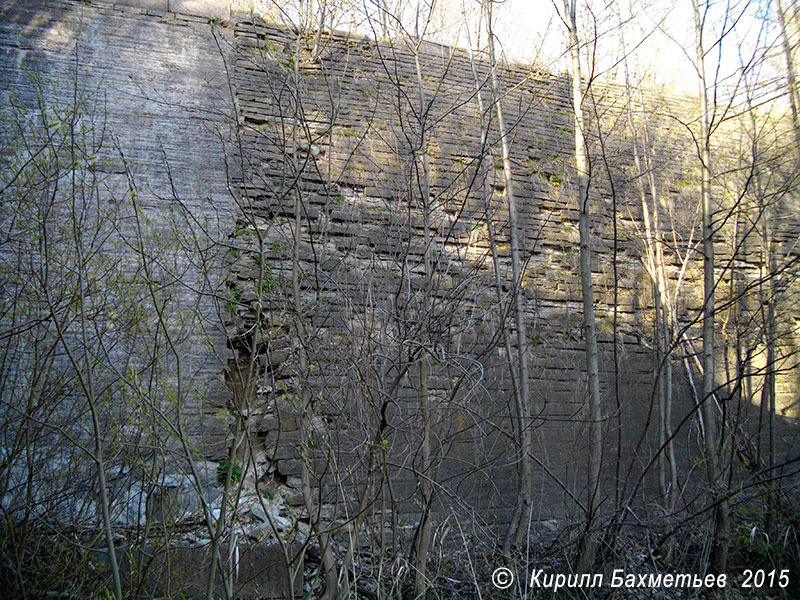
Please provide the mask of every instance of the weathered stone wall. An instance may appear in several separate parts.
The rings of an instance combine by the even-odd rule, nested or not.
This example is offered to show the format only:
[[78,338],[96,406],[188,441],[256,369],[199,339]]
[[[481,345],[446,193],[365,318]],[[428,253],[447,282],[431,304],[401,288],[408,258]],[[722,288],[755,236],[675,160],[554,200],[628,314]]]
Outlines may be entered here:
[[[124,377],[116,376],[105,367],[96,367],[97,387],[140,412],[145,404],[163,409],[146,430],[174,450],[180,436],[171,428],[176,422],[175,399],[180,396],[184,438],[188,438],[196,458],[218,460],[226,452],[227,424],[219,414],[230,398],[224,375],[229,353],[225,331],[217,315],[218,291],[226,265],[203,239],[227,239],[236,208],[227,184],[224,143],[230,138],[232,105],[224,64],[231,54],[225,44],[219,44],[207,17],[165,11],[167,3],[43,2],[9,2],[0,9],[0,98],[5,108],[3,135],[5,159],[33,151],[10,133],[12,110],[33,136],[46,110],[70,111],[73,105],[81,104],[75,131],[86,133],[99,150],[97,156],[80,156],[83,182],[105,207],[98,211],[100,222],[113,214],[115,221],[107,225],[87,217],[84,226],[97,226],[108,237],[101,242],[86,239],[101,254],[118,253],[102,287],[89,293],[98,304],[124,299],[114,325],[107,305],[90,314],[92,326],[106,331],[105,357],[97,355],[97,364],[119,369]],[[139,434],[127,435],[123,422],[109,427],[108,440],[115,473],[121,468],[117,463],[150,447]],[[121,523],[135,522],[144,505],[142,494],[127,508],[128,480],[112,480],[114,504]],[[12,236],[14,221],[4,212],[7,237],[3,246],[4,259],[19,251]],[[4,389],[4,402],[26,394],[25,373]],[[167,450],[162,456],[165,469],[183,470],[185,461]],[[168,343],[157,323],[154,301],[160,303],[171,338]],[[54,238],[53,245],[64,258],[74,253],[64,239],[60,248]],[[4,298],[20,297],[21,285],[3,290]],[[214,484],[214,465],[206,465],[204,482]],[[13,281],[7,268],[15,269],[13,261],[4,262],[4,282]],[[138,249],[137,212],[144,246]],[[147,280],[156,280],[153,298],[147,290]],[[140,311],[145,318],[137,324],[132,311]],[[161,482],[168,488],[176,484],[169,476]],[[193,242],[204,248],[202,263]],[[137,470],[135,459],[123,468]],[[18,365],[31,364],[15,354]],[[23,336],[20,347],[31,347]],[[63,179],[59,192],[68,187]]]
[[[430,386],[433,402],[436,473],[421,475],[437,480],[441,514],[462,510],[490,523],[509,518],[517,482],[514,452],[508,436],[518,427],[499,324],[501,309],[496,295],[480,169],[488,170],[489,212],[499,251],[503,302],[507,307],[510,276],[507,212],[495,129],[482,149],[475,86],[466,54],[435,46],[421,47],[426,115],[420,120],[414,55],[406,48],[335,36],[321,45],[318,61],[309,60],[312,40],[304,41],[295,82],[292,35],[282,28],[237,24],[236,88],[244,121],[241,133],[246,150],[248,172],[242,184],[256,227],[264,227],[269,245],[290,248],[294,198],[290,190],[296,177],[302,194],[304,302],[315,327],[310,335],[321,373],[313,379],[325,397],[313,410],[324,414],[344,456],[354,454],[364,462],[376,412],[389,421],[383,431],[392,497],[413,513],[420,476],[421,421],[418,370],[399,340],[421,338],[434,365]],[[572,141],[569,87],[567,80],[533,73],[530,79],[507,96],[504,106],[513,130],[515,189],[520,207],[526,310],[531,349],[533,422],[541,468],[536,473],[537,521],[561,517],[570,495],[582,487],[585,454],[583,348],[580,321],[576,213],[569,190],[568,162]],[[629,254],[619,261],[618,318],[630,335],[621,336],[620,402],[625,409],[631,446],[650,409],[652,355],[638,342],[643,287],[637,255]],[[608,197],[596,196],[594,214],[598,216],[596,272],[599,292],[604,396],[609,400],[614,386],[610,339],[612,275]],[[365,399],[347,385],[348,376],[326,366],[324,360],[340,360],[343,348],[369,361],[396,351],[397,355],[358,371],[361,377],[371,374],[380,393],[394,374],[408,367],[399,392],[382,414],[383,399]],[[422,129],[427,139],[431,190],[426,239],[419,170]],[[269,252],[270,276],[288,284],[291,253]],[[300,475],[297,455],[279,456],[275,467],[282,475]],[[374,339],[371,348],[353,347],[352,335],[370,336],[370,327],[397,340]],[[295,363],[269,363],[277,378],[292,379]],[[500,78],[508,89],[529,74],[512,67]],[[243,285],[256,274],[245,265],[233,267]],[[427,252],[435,274],[426,283],[423,263]],[[280,408],[280,400],[261,404]],[[303,104],[295,109],[295,92]],[[333,389],[340,398],[328,400]]]
[[[404,512],[418,513],[420,480],[435,478],[441,515],[459,509],[489,523],[508,518],[517,486],[514,450],[508,435],[518,427],[499,322],[511,281],[507,216],[496,126],[483,138],[472,68],[465,52],[426,44],[416,47],[338,35],[299,39],[286,29],[243,19],[235,24],[237,56],[235,81],[242,119],[240,133],[246,158],[240,186],[246,199],[244,230],[258,230],[268,251],[242,237],[243,259],[234,265],[235,287],[240,285],[242,332],[254,327],[252,302],[268,305],[291,338],[296,332],[284,318],[293,308],[277,290],[290,289],[295,216],[300,209],[303,309],[309,320],[304,339],[291,341],[277,329],[257,341],[244,335],[239,348],[245,357],[267,355],[264,373],[284,387],[265,390],[265,419],[253,429],[265,438],[267,450],[279,438],[279,413],[297,414],[290,400],[307,383],[320,395],[311,410],[324,420],[328,446],[337,450],[315,467],[333,502],[342,502],[342,486],[331,465],[369,461],[373,431],[384,441],[389,481],[375,499],[400,501]],[[527,329],[530,337],[531,387],[537,464],[535,479],[537,523],[562,518],[584,487],[586,447],[584,366],[577,242],[577,212],[571,186],[572,127],[569,80],[508,65],[500,73],[504,110],[511,127],[512,166],[520,217]],[[593,228],[595,293],[601,344],[601,374],[606,424],[605,497],[614,495],[613,461],[621,455],[627,481],[655,455],[656,415],[650,284],[642,266],[641,212],[625,118],[624,90],[607,85],[594,100],[593,122],[602,122],[603,140],[590,131],[594,166],[590,199]],[[654,161],[662,191],[662,226],[676,236],[690,236],[699,192],[692,174],[692,138],[673,116],[689,122],[694,109],[689,98],[654,99],[650,107]],[[421,473],[421,390],[416,355],[401,348],[410,339],[422,345],[430,363],[435,473]],[[703,301],[697,254],[684,272],[676,254],[667,257],[670,276],[684,281],[677,307],[680,321],[692,338]],[[682,426],[680,461],[684,467],[696,451],[684,417],[694,411],[685,371],[676,368],[674,426]],[[751,280],[758,276],[758,247],[738,247],[736,276]],[[274,454],[273,468],[282,476],[299,476],[305,451]],[[724,288],[731,254],[726,228],[719,238],[720,288]],[[497,243],[502,292],[498,301],[491,260],[488,220]],[[308,351],[316,372],[306,380],[298,371],[297,354]],[[799,391],[795,374],[783,378],[782,396],[793,403]],[[797,224],[782,224],[776,235],[790,246],[797,237]],[[268,293],[256,294],[262,261],[269,262]],[[489,106],[485,64],[476,65],[485,107]],[[429,166],[430,201],[424,202],[423,153]],[[717,148],[721,162],[732,158],[727,140]],[[401,391],[389,391],[393,376],[402,371]],[[297,444],[300,427],[290,426],[286,433]],[[719,199],[726,196],[722,180],[715,183]],[[272,354],[271,343],[294,351]],[[735,425],[745,431],[752,424],[744,417]],[[356,390],[354,378],[370,391]],[[615,350],[611,331],[619,331]]]
[[[2,92],[34,103],[28,69],[54,81],[55,94],[70,97],[75,69],[81,89],[98,89],[108,125],[124,154],[109,154],[108,187],[128,190],[130,174],[138,184],[140,202],[156,222],[166,223],[177,202],[218,242],[210,276],[187,269],[183,295],[202,288],[204,326],[183,341],[193,394],[184,414],[206,460],[224,457],[232,395],[248,399],[247,424],[259,476],[296,489],[306,460],[330,517],[352,514],[365,492],[371,512],[397,507],[412,524],[418,519],[420,481],[434,480],[440,517],[452,509],[491,526],[508,520],[518,484],[514,437],[521,426],[535,433],[535,534],[546,534],[573,511],[584,487],[587,446],[577,222],[570,166],[573,141],[569,82],[564,78],[509,65],[499,73],[511,144],[525,271],[523,283],[530,348],[532,423],[516,416],[501,323],[510,303],[511,274],[507,214],[496,125],[481,130],[494,116],[479,111],[470,61],[464,52],[426,44],[416,48],[335,34],[315,42],[208,3],[131,1],[117,4],[64,2],[18,3],[2,9],[0,29]],[[606,128],[605,153],[617,178],[613,187],[596,167],[591,195],[595,256],[593,265],[601,347],[601,376],[606,420],[606,495],[614,493],[613,463],[619,454],[636,475],[654,454],[654,415],[651,289],[641,266],[640,214],[629,146],[625,144],[622,92],[609,86],[598,101]],[[668,222],[682,236],[698,193],[690,171],[691,139],[666,117],[654,133],[665,200],[675,210]],[[421,467],[420,359],[430,367],[432,470]],[[688,323],[702,306],[701,279],[689,268],[678,313]],[[685,376],[676,374],[675,427],[693,410]],[[797,397],[797,375],[789,371],[781,390],[789,405]],[[696,439],[687,426],[680,435],[683,461],[689,460]],[[742,273],[759,271],[756,248],[740,257]],[[259,385],[242,388],[243,369],[252,360]],[[683,100],[674,97],[656,110],[690,111]],[[500,287],[495,284],[490,227],[499,259]],[[297,260],[300,314],[292,292],[293,261]],[[798,234],[794,225],[780,233],[788,245]],[[373,527],[403,527],[402,522],[374,520]],[[424,162],[429,163],[430,193],[425,199]],[[593,132],[594,165],[603,163]],[[479,79],[486,79],[486,64],[476,64]],[[486,87],[482,89],[484,108],[491,105]],[[366,486],[367,471],[377,478]],[[290,504],[303,504],[295,492]]]

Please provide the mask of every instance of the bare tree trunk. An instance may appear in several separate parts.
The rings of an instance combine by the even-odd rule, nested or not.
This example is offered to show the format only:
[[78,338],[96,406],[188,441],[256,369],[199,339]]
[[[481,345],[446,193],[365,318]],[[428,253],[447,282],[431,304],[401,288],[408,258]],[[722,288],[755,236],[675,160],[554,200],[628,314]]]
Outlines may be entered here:
[[[659,492],[666,510],[671,513],[675,503],[677,484],[677,473],[671,424],[672,404],[672,361],[671,357],[672,337],[669,294],[659,225],[658,192],[650,159],[650,141],[646,117],[642,117],[644,165],[640,158],[639,143],[635,121],[626,61],[625,67],[628,122],[631,130],[634,164],[636,169],[644,229],[645,267],[651,279],[653,287],[656,359],[658,367],[656,392],[659,410],[658,437],[659,447],[658,470]],[[647,199],[647,193],[642,179],[646,174],[652,206],[652,215]],[[644,97],[640,92],[641,109],[644,113]]]
[[575,157],[578,193],[581,282],[583,305],[583,333],[585,337],[586,364],[588,383],[588,394],[589,452],[587,470],[588,501],[586,507],[586,529],[581,542],[576,570],[580,573],[589,572],[593,566],[598,540],[595,521],[599,502],[600,471],[602,456],[602,430],[597,340],[593,301],[593,286],[591,268],[591,256],[592,248],[589,215],[589,169],[582,104],[584,95],[582,82],[576,12],[578,0],[565,0],[565,10],[568,20],[572,77],[572,91],[575,126]]
[[[776,340],[775,321],[775,255],[773,243],[773,233],[772,210],[762,185],[761,152],[758,138],[753,138],[752,143],[753,184],[758,203],[758,216],[761,220],[761,242],[760,273],[758,294],[762,323],[762,339],[766,349],[766,361],[760,398],[758,426],[756,440],[756,464],[760,467],[762,463],[762,443],[764,412],[767,411],[767,465],[775,465],[774,426],[776,384],[775,372],[775,344]],[[765,532],[771,537],[774,533],[772,529],[775,504],[775,496],[772,481],[767,486],[767,512],[765,522]],[[748,94],[747,107],[753,131],[757,131],[757,119],[752,99]],[[751,361],[747,360],[744,366],[743,379],[748,382],[751,376],[748,369]],[[800,135],[797,121],[793,121],[795,136]],[[781,14],[781,26],[786,37],[784,18]],[[788,40],[784,36],[784,51],[788,50]],[[793,117],[797,117],[793,101]],[[787,54],[787,64],[792,59]],[[794,90],[791,95],[794,101]]]
[[429,398],[427,354],[423,353],[419,361],[420,395],[420,402],[422,414],[422,445],[421,449],[422,469],[422,478],[420,483],[422,498],[422,513],[418,533],[416,538],[415,557],[415,569],[416,573],[415,586],[415,598],[422,600],[426,598],[428,585],[427,576],[427,557],[429,552],[431,537],[430,505],[432,498],[433,488],[431,479],[432,475],[432,466],[430,440],[431,419]]
[[[671,354],[673,343],[672,319],[670,315],[671,300],[668,287],[663,247],[663,239],[660,227],[658,193],[651,161],[650,138],[646,117],[643,121],[645,170],[647,173],[651,200],[653,204],[651,242],[657,288],[658,309],[656,316],[660,325],[660,360],[663,370],[660,379],[661,389],[660,393],[662,413],[659,425],[660,439],[660,450],[665,458],[662,468],[665,470],[666,490],[665,508],[669,511],[673,510],[677,496],[678,479],[672,427],[672,414],[673,388],[672,384],[673,366]],[[640,99],[643,107],[645,102],[640,89]]]
[[715,401],[715,351],[714,344],[715,314],[714,291],[715,286],[711,182],[711,161],[709,112],[705,70],[703,38],[703,23],[698,0],[693,0],[695,19],[696,55],[701,107],[701,120],[700,142],[703,221],[703,275],[704,287],[702,364],[703,368],[702,381],[701,408],[704,424],[704,444],[707,474],[710,490],[710,501],[715,504],[710,565],[711,573],[722,574],[726,571],[730,528],[729,508],[722,489],[723,484],[718,435],[718,417]]
[[320,2],[317,26],[317,32],[315,38],[312,54],[312,60],[315,61],[319,58],[319,54],[322,34],[323,29],[325,25],[325,21],[327,14],[327,0],[321,0]]
[[[415,540],[415,597],[420,600],[424,600],[427,595],[428,584],[427,571],[427,560],[431,542],[431,525],[430,514],[433,498],[433,467],[431,449],[431,417],[428,381],[429,377],[427,353],[424,348],[420,351],[419,366],[420,392],[420,407],[422,415],[421,474],[420,488],[422,497],[422,513]],[[421,172],[418,176],[423,214],[425,290],[422,315],[428,314],[432,278],[430,224],[430,169],[428,153],[427,124],[427,113],[428,109],[423,82],[423,75],[419,57],[419,38],[415,41],[414,56],[418,89],[419,113]]]
[[517,407],[520,421],[519,425],[521,446],[520,488],[517,503],[504,547],[504,553],[508,553],[510,549],[510,541],[519,544],[525,531],[524,522],[532,507],[532,472],[531,463],[533,451],[530,397],[524,298],[522,291],[522,279],[518,233],[518,216],[514,190],[507,130],[504,121],[497,75],[497,63],[495,51],[492,22],[492,1],[487,0],[483,6],[487,29],[490,61],[492,98],[497,116],[502,151],[504,175],[508,204],[511,254],[517,349],[519,360]]
[[[774,465],[776,460],[774,422],[776,391],[775,362],[776,358],[775,345],[776,340],[775,329],[775,286],[774,282],[775,262],[770,216],[771,212],[769,207],[762,204],[762,271],[761,280],[767,282],[766,299],[762,290],[762,312],[766,304],[766,314],[761,315],[764,320],[764,340],[766,348],[766,364],[762,392],[760,402],[761,407],[766,406],[767,411],[768,447],[768,465]],[[771,492],[768,496],[768,507],[766,519],[766,530],[768,535],[774,535],[772,530],[775,504],[775,494]]]
[[503,555],[508,558],[515,538],[522,509],[525,504],[526,488],[523,476],[524,462],[529,459],[524,444],[524,432],[527,427],[524,417],[525,413],[525,404],[519,385],[519,380],[513,360],[514,352],[508,327],[504,326],[507,318],[507,307],[503,298],[498,252],[491,205],[491,193],[487,184],[486,161],[488,157],[488,124],[486,123],[481,81],[475,68],[471,42],[467,31],[470,54],[470,63],[476,90],[478,109],[478,117],[481,129],[481,158],[478,166],[481,191],[484,201],[486,225],[491,253],[498,307],[502,320],[500,324],[515,404],[517,423],[515,429],[517,436],[515,440],[517,445],[516,454],[518,465],[518,496],[502,548]]

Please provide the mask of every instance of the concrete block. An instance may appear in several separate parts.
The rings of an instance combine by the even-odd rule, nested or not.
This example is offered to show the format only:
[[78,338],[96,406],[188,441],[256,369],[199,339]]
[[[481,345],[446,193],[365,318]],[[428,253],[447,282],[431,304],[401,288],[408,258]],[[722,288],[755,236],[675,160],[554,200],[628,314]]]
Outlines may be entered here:
[[114,4],[124,6],[129,6],[152,10],[167,11],[168,5],[168,0],[115,0]]
[[[131,565],[131,558],[137,554],[131,551],[117,552],[121,559],[120,567],[124,577],[128,578],[135,574],[144,580],[140,589],[149,597],[174,597],[200,599],[205,597],[206,580],[210,563],[211,545],[188,547],[173,547],[166,550],[158,550],[153,555],[154,547],[141,554],[143,559],[152,556],[152,560],[141,563],[147,569],[143,572],[136,570],[135,563]],[[238,560],[232,570],[234,597],[243,600],[254,600],[266,598],[287,600],[291,598],[290,575],[280,544],[275,543],[257,543],[238,545]],[[294,577],[295,598],[302,595],[303,574],[302,557],[297,557],[301,549],[300,544],[291,544],[288,556],[297,558],[291,571]],[[220,551],[226,556],[237,554],[224,545]],[[216,587],[216,598],[224,594],[219,581]]]
[[230,16],[230,6],[228,0],[169,0],[169,11],[177,13],[193,15],[211,18],[219,18],[225,21],[229,20]]

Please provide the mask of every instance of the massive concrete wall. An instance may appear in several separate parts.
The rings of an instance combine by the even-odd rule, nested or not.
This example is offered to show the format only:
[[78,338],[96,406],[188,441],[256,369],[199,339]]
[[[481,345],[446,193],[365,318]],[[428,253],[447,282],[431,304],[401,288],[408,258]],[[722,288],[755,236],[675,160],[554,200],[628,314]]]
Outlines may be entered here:
[[[6,110],[3,126],[4,158],[9,166],[28,151],[36,161],[35,147],[24,145],[39,135],[56,110],[69,125],[74,105],[74,134],[94,150],[80,155],[82,217],[76,221],[96,259],[109,251],[118,255],[111,265],[94,262],[109,278],[88,294],[98,313],[90,313],[92,327],[103,331],[108,343],[96,363],[97,386],[137,414],[153,408],[155,420],[137,434],[125,428],[125,420],[106,430],[115,473],[139,472],[132,457],[142,450],[158,477],[185,469],[185,452],[170,453],[187,437],[195,459],[218,459],[225,454],[228,426],[220,412],[231,396],[225,383],[228,355],[226,332],[218,316],[218,293],[226,266],[206,240],[227,238],[235,214],[224,159],[233,121],[231,96],[224,68],[229,50],[215,38],[208,17],[168,12],[154,3],[8,2],[0,10],[0,98]],[[35,359],[26,351],[35,335],[7,338],[5,349],[18,348],[24,354],[14,354],[19,371],[3,389],[5,407],[34,390]],[[115,514],[123,524],[143,511],[144,500],[134,484],[131,510],[126,507],[131,481],[112,479]],[[63,226],[68,237],[52,242],[65,265],[73,258],[68,220],[77,213],[52,208],[52,236]],[[13,275],[20,263],[4,260],[4,298],[24,298],[25,274]],[[14,220],[4,212],[4,259],[23,250],[14,245]],[[142,436],[162,439],[166,452],[158,460]],[[65,169],[53,189],[66,190],[70,182]],[[205,483],[214,484],[214,464],[203,470]],[[155,302],[163,307],[164,327],[157,325]],[[184,430],[180,435],[173,429],[179,415]],[[70,136],[58,130],[59,138],[66,148]],[[55,364],[62,365],[68,360],[61,349]],[[68,455],[78,450],[67,443],[60,445]],[[65,308],[65,322],[71,332],[75,327]],[[4,431],[12,448],[13,425]],[[101,203],[94,214],[87,200]],[[58,419],[53,410],[41,418]],[[116,312],[107,303],[120,301]],[[53,207],[62,206],[54,192]],[[175,412],[176,397],[180,399],[180,413]],[[176,485],[174,480],[163,480],[167,487]],[[65,472],[72,459],[63,458]]]
[[[373,430],[386,440],[391,497],[413,514],[421,477],[435,478],[442,514],[454,507],[492,523],[509,518],[518,482],[511,434],[519,428],[499,321],[508,303],[511,277],[507,216],[496,129],[483,141],[471,65],[464,53],[425,44],[418,51],[424,90],[420,100],[414,49],[337,36],[323,41],[314,60],[314,40],[302,40],[298,56],[293,35],[281,28],[242,21],[236,24],[236,86],[243,122],[241,133],[247,157],[242,187],[251,226],[266,235],[271,282],[289,286],[296,190],[301,194],[304,303],[313,326],[308,334],[318,372],[311,382],[323,396],[313,409],[324,416],[343,462],[355,459],[366,465]],[[515,188],[521,211],[521,243],[526,270],[523,285],[530,343],[532,421],[521,421],[536,432],[536,522],[561,517],[583,486],[585,449],[585,388],[578,271],[576,212],[570,190],[569,159],[573,148],[568,80],[512,67],[502,72],[507,117],[512,124]],[[593,191],[603,390],[609,422],[627,424],[623,444],[632,449],[652,414],[653,355],[640,341],[648,290],[642,278],[632,219],[620,220],[619,240],[625,240],[614,272],[610,195],[597,187]],[[404,350],[404,339],[427,347],[422,354],[434,363],[429,391],[433,399],[435,474],[421,473],[422,419],[416,353]],[[268,360],[265,373],[289,386],[296,385],[297,363],[288,354]],[[251,291],[259,270],[252,241],[243,260],[234,266],[238,284]],[[618,321],[623,331],[617,348],[620,371],[615,375],[610,332],[615,288]],[[278,456],[274,466],[281,475],[300,475],[297,453]],[[487,219],[496,235],[502,291],[497,299]],[[423,203],[422,153],[427,153],[430,175],[430,202]],[[260,403],[277,413],[294,388]],[[242,354],[268,352],[268,345],[244,340]],[[245,303],[240,314],[246,330],[253,326],[253,310]],[[371,381],[369,393],[352,386],[352,379]],[[396,373],[404,373],[399,391],[389,391]],[[615,436],[607,448],[609,459],[618,453]],[[268,449],[277,433],[262,430]],[[265,430],[275,426],[274,414],[265,416]],[[270,298],[281,314],[292,308]],[[478,65],[479,79],[485,83],[486,66]],[[425,256],[434,275],[426,282]],[[621,210],[637,212],[630,199]],[[639,449],[646,455],[652,441]]]
[[[2,93],[33,105],[35,98],[27,69],[53,81],[54,95],[69,98],[76,78],[81,89],[97,89],[109,129],[119,140],[119,151],[109,153],[108,187],[128,191],[131,177],[138,185],[140,202],[158,224],[179,204],[219,245],[210,276],[187,269],[183,295],[202,289],[204,326],[183,341],[194,389],[186,414],[204,459],[224,457],[232,397],[248,401],[247,425],[259,478],[297,489],[305,460],[333,517],[357,508],[370,468],[380,475],[367,491],[370,510],[399,506],[413,524],[418,518],[420,481],[435,481],[439,515],[454,509],[491,525],[508,520],[518,484],[514,437],[522,426],[535,430],[536,533],[543,533],[573,511],[582,494],[587,446],[576,215],[571,182],[572,126],[568,80],[510,65],[501,72],[505,112],[512,126],[511,145],[525,269],[523,288],[530,345],[532,421],[517,417],[503,333],[511,280],[505,188],[499,164],[498,136],[488,112],[479,112],[471,65],[465,53],[431,45],[378,44],[344,35],[298,40],[291,31],[227,12],[225,3],[132,1],[117,4],[56,2],[13,4],[3,9],[0,29]],[[651,291],[642,270],[638,204],[618,94],[610,87],[598,103],[614,116],[604,147],[619,179],[615,188],[597,175],[591,193],[604,412],[607,417],[607,496],[614,494],[613,463],[620,454],[636,474],[654,453],[653,354],[649,343]],[[665,202],[678,209],[692,205],[697,188],[681,182],[681,157],[691,156],[690,140],[666,119],[654,139],[663,150]],[[422,467],[420,360],[429,362],[433,466]],[[700,280],[690,268],[679,310],[688,319],[701,308]],[[694,406],[684,378],[677,376],[676,425]],[[243,365],[255,365],[259,385],[242,388]],[[495,236],[500,282],[496,285],[489,234]],[[786,379],[785,396],[797,396],[794,375]],[[688,461],[695,436],[682,432]],[[423,164],[431,173],[427,199]],[[478,79],[485,80],[486,65],[477,64]],[[754,254],[745,268],[758,270]],[[292,292],[301,289],[299,311]]]
[[[282,385],[265,391],[263,424],[254,426],[268,450],[280,436],[278,414],[295,415],[290,398],[306,385],[320,396],[310,406],[336,453],[316,468],[332,502],[343,502],[341,482],[324,465],[369,462],[373,434],[384,440],[389,482],[375,498],[399,500],[413,522],[418,518],[420,481],[428,476],[436,480],[440,515],[455,508],[487,522],[506,521],[513,506],[517,460],[509,436],[521,426],[534,429],[536,523],[560,519],[583,493],[586,444],[584,350],[581,322],[577,221],[571,163],[573,140],[569,80],[511,65],[499,71],[504,110],[509,122],[515,194],[519,205],[527,329],[530,337],[532,420],[518,420],[499,321],[508,303],[511,277],[508,219],[497,132],[492,113],[479,111],[473,68],[465,52],[428,44],[380,43],[344,35],[300,38],[285,29],[244,19],[234,24],[237,53],[235,75],[245,159],[240,184],[245,203],[243,258],[233,266],[239,309],[243,332],[257,328],[252,303],[271,306],[278,327],[257,340],[243,333],[237,348],[248,359],[263,354],[265,376]],[[604,491],[607,502],[615,493],[614,461],[622,456],[622,477],[630,483],[654,456],[657,445],[651,286],[643,267],[641,209],[625,117],[624,90],[610,86],[598,87],[591,121],[602,124],[602,140],[590,131],[594,166],[590,198],[595,252],[593,269],[601,344],[601,372],[606,430]],[[691,134],[677,123],[690,121],[695,109],[690,98],[650,98],[652,160],[661,186],[662,226],[677,236],[690,234],[699,192],[693,172]],[[684,281],[676,307],[679,321],[691,334],[703,302],[699,263],[694,259],[684,272],[677,253],[667,257],[669,274]],[[676,370],[674,426],[680,426],[682,468],[698,451],[684,417],[694,414],[694,402],[684,370]],[[281,294],[256,292],[290,287],[296,231],[301,235],[299,258],[306,325],[301,337],[284,316],[295,309]],[[430,361],[434,468],[422,467],[424,396],[417,360]],[[760,249],[752,240],[736,248],[735,280],[752,281],[760,276]],[[730,231],[719,235],[720,290],[730,284]],[[300,475],[299,453],[275,455],[271,466],[283,477]],[[779,390],[787,406],[797,402],[797,376],[789,367]],[[797,224],[782,224],[775,232],[787,252],[797,237]],[[485,62],[475,65],[484,107],[490,106]],[[490,224],[495,237],[501,283],[498,297],[491,252]],[[733,424],[746,446],[755,413]],[[303,375],[296,358],[307,352],[317,372]],[[716,148],[721,162],[733,160],[729,139]],[[720,221],[725,213],[723,179],[717,181]],[[285,433],[297,442],[302,427],[290,425]],[[784,450],[790,451],[794,438],[786,429]],[[269,264],[268,286],[264,289],[262,264]],[[653,480],[646,481],[644,498],[651,498]],[[271,344],[295,351],[273,353]],[[401,372],[399,390],[391,386]],[[794,353],[791,336],[785,352]]]

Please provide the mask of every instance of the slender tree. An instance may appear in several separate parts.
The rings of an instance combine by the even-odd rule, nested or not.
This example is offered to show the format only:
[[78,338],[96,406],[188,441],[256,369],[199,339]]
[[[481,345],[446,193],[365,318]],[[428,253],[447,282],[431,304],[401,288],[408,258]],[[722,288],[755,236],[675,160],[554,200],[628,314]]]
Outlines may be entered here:
[[508,554],[511,541],[519,545],[526,528],[527,519],[532,507],[532,475],[531,462],[533,453],[531,396],[529,388],[530,377],[528,363],[528,344],[525,317],[525,304],[522,286],[523,276],[521,266],[517,201],[514,191],[513,173],[511,164],[509,132],[505,122],[502,105],[502,95],[499,87],[497,71],[500,67],[496,58],[494,32],[492,21],[492,0],[484,0],[483,5],[483,14],[486,24],[488,40],[491,93],[491,99],[496,115],[502,153],[503,171],[509,218],[509,234],[511,250],[512,284],[518,359],[519,367],[515,389],[520,436],[520,478],[517,502],[509,527],[509,531],[504,546],[504,552]]
[[586,142],[583,103],[585,93],[581,70],[580,44],[577,20],[577,0],[564,0],[565,23],[568,32],[572,83],[572,96],[574,121],[576,184],[576,201],[579,213],[580,261],[581,292],[583,304],[583,332],[585,348],[586,371],[588,382],[588,403],[587,418],[589,433],[589,450],[587,466],[587,485],[588,501],[586,507],[586,527],[581,542],[576,571],[583,573],[592,570],[598,540],[597,523],[600,494],[600,474],[602,455],[602,423],[597,340],[594,306],[594,299],[591,267],[592,251],[589,205],[589,161]]
[[720,457],[719,426],[719,411],[716,405],[715,358],[715,291],[716,285],[714,251],[714,206],[712,196],[712,165],[710,115],[705,63],[706,49],[704,43],[706,7],[703,11],[698,0],[693,0],[696,60],[700,102],[699,160],[701,175],[701,193],[703,228],[702,242],[703,254],[703,292],[704,296],[702,326],[702,364],[701,411],[703,416],[704,436],[703,443],[710,494],[710,501],[713,505],[712,549],[710,563],[713,572],[720,574],[726,571],[730,529],[729,507],[724,490],[724,481]]

